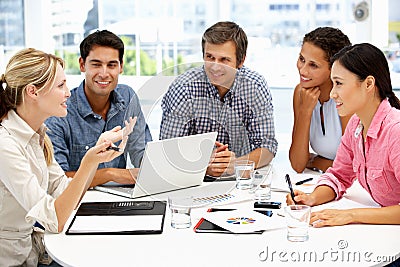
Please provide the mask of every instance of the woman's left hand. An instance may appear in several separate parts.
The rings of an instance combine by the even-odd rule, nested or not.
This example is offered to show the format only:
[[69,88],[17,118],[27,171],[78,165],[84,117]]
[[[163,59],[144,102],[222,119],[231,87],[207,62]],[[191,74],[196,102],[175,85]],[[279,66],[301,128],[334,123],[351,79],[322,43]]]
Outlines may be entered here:
[[325,210],[314,212],[311,215],[310,224],[314,227],[334,226],[345,225],[353,222],[351,209],[349,210],[326,209]]
[[122,141],[118,147],[123,151],[130,133],[132,132],[137,120],[137,116],[133,118],[129,118],[129,120],[125,122],[125,127],[121,130],[121,126],[117,126],[112,129],[101,134],[96,144],[97,145],[101,143],[103,143],[107,141],[111,141],[113,143],[118,142],[116,141],[122,140]]

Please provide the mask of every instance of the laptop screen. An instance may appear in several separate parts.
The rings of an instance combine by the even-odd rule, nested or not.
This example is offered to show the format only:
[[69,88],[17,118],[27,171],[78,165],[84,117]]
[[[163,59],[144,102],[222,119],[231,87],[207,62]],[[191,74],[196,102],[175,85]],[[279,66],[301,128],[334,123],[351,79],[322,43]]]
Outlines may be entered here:
[[111,185],[96,186],[95,189],[110,193],[133,198],[160,193],[201,185],[212,153],[218,132],[207,133],[148,142],[146,148],[140,168],[135,187],[127,190],[126,186],[109,186]]

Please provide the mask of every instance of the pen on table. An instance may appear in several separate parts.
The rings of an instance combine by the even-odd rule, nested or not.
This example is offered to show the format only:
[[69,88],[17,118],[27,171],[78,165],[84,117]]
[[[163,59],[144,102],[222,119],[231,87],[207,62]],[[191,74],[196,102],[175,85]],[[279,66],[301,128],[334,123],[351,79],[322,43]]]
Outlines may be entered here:
[[295,195],[293,190],[291,181],[289,175],[290,174],[286,174],[285,178],[287,183],[288,183],[289,188],[292,199],[295,205],[296,204],[297,204],[295,200],[294,199]]
[[305,183],[313,180],[313,177],[308,178],[297,182],[296,181],[295,185],[301,185]]

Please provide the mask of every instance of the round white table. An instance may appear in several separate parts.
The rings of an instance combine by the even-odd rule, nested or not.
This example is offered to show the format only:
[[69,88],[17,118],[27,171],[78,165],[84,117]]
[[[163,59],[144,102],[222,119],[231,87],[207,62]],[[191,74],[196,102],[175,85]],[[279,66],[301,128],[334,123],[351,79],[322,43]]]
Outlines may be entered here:
[[[281,227],[266,231],[262,234],[232,234],[210,233],[194,233],[193,228],[183,229],[173,229],[170,225],[170,213],[167,207],[163,234],[154,235],[65,235],[65,232],[58,234],[45,234],[44,240],[48,253],[59,263],[66,266],[239,266],[286,266],[290,265],[303,266],[383,266],[399,257],[400,247],[400,225],[349,225],[334,227],[314,228],[310,227],[309,240],[305,242],[291,242],[286,240],[286,228],[284,218],[278,215],[282,210],[273,210],[274,214],[271,218],[282,221]],[[374,205],[357,182],[348,192],[343,200],[339,201],[335,205],[354,203],[361,205]],[[83,202],[98,201],[125,201],[129,199],[109,194],[90,190],[84,197]],[[192,224],[195,225],[209,207],[192,208]],[[223,207],[243,208],[252,209],[254,201],[249,200],[236,203],[229,203]],[[272,191],[272,201],[281,201],[284,207],[286,192]],[[239,193],[233,190],[240,195],[249,194],[243,191]],[[145,200],[153,199],[146,196]],[[159,195],[157,200],[163,197]]]

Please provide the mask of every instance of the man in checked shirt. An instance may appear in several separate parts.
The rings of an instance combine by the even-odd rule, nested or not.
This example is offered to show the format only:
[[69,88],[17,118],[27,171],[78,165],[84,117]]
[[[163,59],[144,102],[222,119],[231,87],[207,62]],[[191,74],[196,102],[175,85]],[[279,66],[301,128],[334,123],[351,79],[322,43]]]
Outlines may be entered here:
[[249,69],[244,66],[248,41],[244,30],[233,22],[219,22],[206,30],[202,38],[202,49],[204,66],[193,68],[180,75],[172,82],[162,100],[162,119],[160,131],[160,139],[164,139],[216,131],[218,135],[215,149],[206,173],[209,176],[218,177],[232,174],[233,164],[236,159],[248,159],[254,161],[257,168],[267,165],[275,156],[277,149],[277,142],[275,135],[272,99],[270,91],[264,77],[258,73]]

